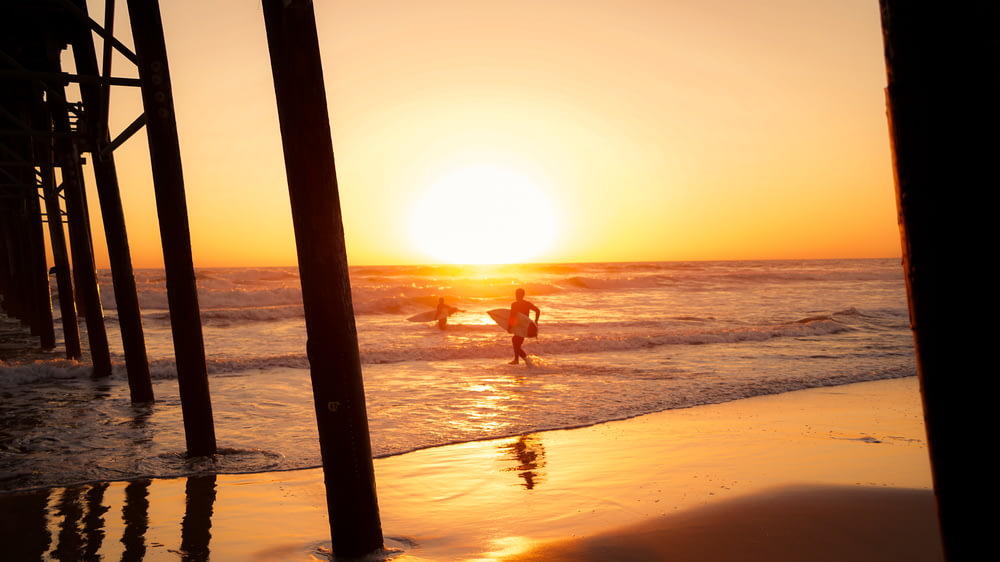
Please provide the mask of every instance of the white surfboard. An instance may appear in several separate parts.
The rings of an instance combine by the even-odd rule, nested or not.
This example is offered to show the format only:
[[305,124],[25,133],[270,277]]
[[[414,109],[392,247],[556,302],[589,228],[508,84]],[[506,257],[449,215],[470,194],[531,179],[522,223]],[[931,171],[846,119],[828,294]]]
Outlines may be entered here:
[[[432,322],[440,319],[441,317],[437,309],[417,314],[407,318],[408,321],[415,322]],[[449,316],[460,310],[454,307],[448,307],[448,312],[445,317]]]
[[435,310],[417,314],[407,318],[408,321],[415,322],[434,322],[437,318],[437,311]]
[[501,327],[509,333],[523,337],[537,337],[537,328],[531,331],[534,335],[529,335],[529,329],[536,324],[526,315],[522,313],[517,313],[515,323],[513,327],[509,326],[510,309],[494,309],[487,312],[491,318]]

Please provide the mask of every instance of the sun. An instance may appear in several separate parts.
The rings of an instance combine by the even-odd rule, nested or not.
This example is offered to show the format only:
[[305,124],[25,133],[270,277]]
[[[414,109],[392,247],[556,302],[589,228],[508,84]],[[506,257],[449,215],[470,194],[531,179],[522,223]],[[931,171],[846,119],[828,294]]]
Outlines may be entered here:
[[495,165],[481,164],[462,167],[437,178],[414,207],[410,230],[413,242],[420,251],[441,262],[455,264],[500,264],[524,262],[541,254],[549,249],[554,240],[557,228],[556,214],[551,202],[537,183],[527,176],[509,168]]

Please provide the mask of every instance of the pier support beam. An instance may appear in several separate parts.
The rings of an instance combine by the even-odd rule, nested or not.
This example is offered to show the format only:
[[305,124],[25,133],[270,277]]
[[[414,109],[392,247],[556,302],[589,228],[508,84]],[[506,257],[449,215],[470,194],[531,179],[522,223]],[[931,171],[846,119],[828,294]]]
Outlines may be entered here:
[[[69,257],[59,197],[52,167],[44,167],[42,171],[42,185],[44,196],[49,236],[53,257],[53,263],[58,291],[61,320],[66,356],[70,359],[81,359],[82,350]],[[53,162],[51,147],[45,161]]]
[[[34,167],[20,166],[11,173],[17,186],[11,199],[14,211],[12,217],[19,230],[16,248],[16,270],[19,274],[15,279],[20,287],[19,319],[28,325],[32,336],[38,336],[41,349],[51,349],[55,347],[55,337],[45,255],[42,220],[39,195]],[[8,144],[8,149],[17,154],[18,159],[29,162],[34,158],[32,141],[26,138]],[[20,117],[28,116],[28,107],[24,106]],[[29,119],[19,119],[18,123],[30,123]]]
[[7,260],[6,277],[10,280],[5,288],[3,305],[7,315],[20,321],[22,326],[30,326],[30,291],[27,283],[28,275],[25,265],[25,250],[24,231],[26,227],[22,200],[19,196],[9,198],[0,209],[0,229],[5,239],[5,246],[7,250]]
[[1000,19],[1000,5],[994,0],[976,0],[950,5],[902,0],[880,0],[888,81],[887,96],[905,274],[936,498],[946,559],[951,561],[976,560],[991,548],[987,524],[972,507],[991,475],[973,445],[988,442],[995,419],[985,417],[995,409],[986,379],[991,379],[992,349],[975,334],[996,292],[995,279],[981,260],[994,261],[996,210],[984,195],[1000,184],[997,160],[1000,153],[998,105],[1000,98],[1000,49],[996,40]]
[[[41,349],[51,349],[56,346],[46,261],[38,182],[34,166],[29,165],[34,159],[37,140],[28,136],[11,136],[0,139],[0,153],[9,160],[21,164],[3,170],[3,186],[0,190],[0,204],[9,209],[9,215],[4,217],[7,229],[15,225],[18,232],[9,234],[18,238],[17,244],[7,243],[12,257],[11,267],[16,290],[15,302],[9,303],[15,316],[29,327],[32,336],[38,336]],[[41,101],[41,91],[34,87],[15,87],[6,88],[1,100],[4,110],[0,122],[9,127],[30,131],[33,108]]]
[[8,300],[11,296],[12,275],[10,262],[11,256],[8,250],[8,239],[9,235],[6,226],[8,223],[8,210],[4,207],[0,205],[0,311],[10,315],[11,313]]
[[[59,194],[55,179],[55,158],[51,139],[34,141],[34,155],[36,162],[40,163],[40,179],[45,205],[45,211],[59,300],[60,315],[66,356],[70,359],[81,359],[82,349],[67,245]],[[32,127],[38,130],[52,130],[52,117],[44,104],[40,103],[35,106],[32,115]]]
[[151,159],[156,204],[165,269],[167,291],[188,456],[213,456],[217,449],[195,275],[178,136],[166,50],[158,2],[154,0],[128,0],[129,17],[137,55],[143,105],[147,119],[146,128]]
[[[95,377],[110,376],[112,371],[109,345],[101,300],[94,256],[89,214],[78,147],[68,136],[59,136],[56,144],[57,156],[62,173],[62,189],[66,199],[67,218],[73,267],[73,278],[87,328],[87,338]],[[69,117],[61,90],[53,89],[49,91],[49,105],[54,131],[63,135],[70,133]]]
[[307,347],[323,464],[333,548],[336,556],[357,557],[379,550],[384,546],[378,509],[365,400],[328,111],[312,1],[304,0],[263,0],[264,18],[271,61],[296,242],[308,340]]
[[[46,259],[39,189],[35,186],[36,178],[28,177],[31,188],[25,193],[25,207],[27,222],[26,241],[29,254],[28,259],[32,293],[32,333],[39,337],[41,349],[51,350],[55,347],[54,321],[52,312],[50,288]],[[34,175],[34,169],[29,167],[30,174]]]
[[[99,85],[93,82],[84,82],[79,85],[81,97],[89,115],[88,129],[91,160],[98,194],[108,251],[131,399],[133,403],[152,402],[154,397],[141,315],[116,167],[113,153],[102,154],[102,149],[111,142],[107,128],[106,101]],[[80,25],[72,43],[75,65],[79,75],[100,76],[92,34],[88,28]],[[85,0],[75,0],[82,13],[88,13]]]

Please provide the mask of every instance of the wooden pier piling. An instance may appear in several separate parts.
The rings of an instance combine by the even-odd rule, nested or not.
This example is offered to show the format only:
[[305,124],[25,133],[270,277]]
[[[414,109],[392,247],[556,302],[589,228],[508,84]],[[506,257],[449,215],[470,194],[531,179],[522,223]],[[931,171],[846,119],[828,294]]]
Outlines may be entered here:
[[384,547],[377,499],[363,384],[326,97],[312,2],[305,0],[263,0],[264,16],[275,90],[298,257],[308,341],[307,346],[322,457],[333,548],[336,556],[355,557],[369,554]]
[[51,349],[56,345],[46,264],[38,179],[32,165],[38,140],[37,132],[32,129],[32,107],[43,98],[40,91],[34,84],[21,84],[14,87],[6,87],[0,96],[0,121],[9,132],[0,142],[0,159],[11,163],[6,166],[0,179],[0,204],[4,208],[1,217],[4,222],[3,235],[6,239],[8,268],[11,273],[10,295],[5,297],[5,305],[10,315],[18,319],[29,328],[31,335],[38,337],[42,349]]
[[26,263],[30,277],[31,319],[32,334],[38,336],[40,347],[47,350],[54,348],[56,344],[51,302],[50,288],[45,251],[40,195],[33,169],[25,169],[30,173],[25,179],[29,181],[24,200],[25,220]]
[[[33,139],[33,163],[38,172],[38,180],[45,206],[44,221],[47,225],[53,261],[53,266],[49,274],[55,278],[59,299],[60,316],[66,357],[70,359],[81,359],[82,350],[69,257],[60,199],[55,176],[55,155],[52,137],[37,136]],[[52,131],[52,119],[48,106],[39,95],[29,109],[31,129],[37,131]]]
[[985,416],[994,408],[992,393],[983,388],[992,377],[989,346],[977,340],[995,288],[989,266],[979,265],[979,259],[991,260],[995,212],[984,194],[999,186],[997,164],[1000,152],[998,106],[1000,95],[1000,44],[997,40],[1000,6],[995,0],[977,0],[950,5],[902,0],[880,0],[888,81],[887,96],[905,274],[935,492],[945,554],[948,561],[977,560],[991,547],[985,521],[971,506],[992,474],[970,445],[988,442],[995,421]]
[[[37,194],[30,168],[20,166],[11,176],[7,184],[10,194],[4,197],[0,209],[0,221],[7,251],[7,268],[10,280],[4,298],[4,305],[8,315],[19,320],[23,326],[27,327],[32,336],[41,336],[44,314],[41,310],[48,302],[47,298],[43,301],[42,287],[38,286],[40,279],[36,237],[41,227],[37,204]],[[31,155],[22,142],[13,152],[24,157]],[[48,287],[46,278],[45,295],[47,296]]]
[[[42,189],[44,196],[50,243],[53,256],[53,268],[58,291],[61,322],[66,356],[70,359],[81,359],[82,350],[68,250],[62,215],[62,209],[52,166],[41,166]],[[54,154],[50,144],[45,142],[46,150],[42,161],[54,163]]]
[[[116,299],[116,305],[132,403],[152,402],[154,398],[141,315],[117,173],[113,152],[102,152],[110,141],[107,125],[107,94],[96,82],[83,82],[79,85],[82,101],[92,117],[87,129],[88,141],[103,223]],[[75,65],[79,74],[99,76],[95,47],[90,30],[79,26],[72,42]],[[75,0],[83,14],[87,13],[85,0]]]
[[193,259],[179,144],[164,37],[158,2],[154,0],[128,0],[129,17],[136,50],[148,141],[150,150],[155,197],[165,269],[168,303],[182,405],[188,456],[213,456],[217,449]]
[[62,90],[53,88],[49,92],[51,114],[54,132],[63,134],[56,137],[56,151],[62,174],[62,186],[65,197],[68,226],[73,267],[73,278],[87,328],[87,338],[95,377],[110,376],[112,371],[109,345],[101,300],[91,232],[89,212],[84,184],[79,148],[69,135],[71,128],[67,105]]

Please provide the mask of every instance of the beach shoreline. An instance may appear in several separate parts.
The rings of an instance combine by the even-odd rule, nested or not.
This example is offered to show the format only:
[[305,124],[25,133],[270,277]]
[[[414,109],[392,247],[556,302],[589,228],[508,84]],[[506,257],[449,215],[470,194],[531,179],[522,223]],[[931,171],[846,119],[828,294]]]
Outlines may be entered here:
[[[737,535],[732,524],[742,519],[734,514],[767,511],[773,521],[787,521],[773,528],[795,528],[800,558],[789,538],[775,538],[767,526],[754,527],[764,535],[742,534],[760,557],[745,545],[742,559],[762,559],[777,548],[789,555],[784,560],[821,559],[806,554],[832,541],[844,548],[827,552],[899,552],[895,544],[917,545],[926,557],[921,560],[941,560],[936,532],[930,474],[916,377],[811,389],[663,412],[582,428],[444,446],[374,460],[385,541],[398,560],[611,560],[627,543],[651,549],[645,556],[682,551],[675,532],[686,520],[706,531],[683,535],[696,559],[711,559],[710,550],[739,542],[710,540],[724,529]],[[202,552],[218,559],[313,560],[329,543],[322,470],[317,469],[93,484],[0,495],[4,539],[18,536],[26,559],[45,559],[58,550],[99,553],[105,558],[176,559],[177,554]],[[879,505],[886,513],[909,513],[911,518],[888,517],[874,529],[860,515]],[[815,516],[838,523],[808,524],[809,518],[786,518],[807,504]]]

